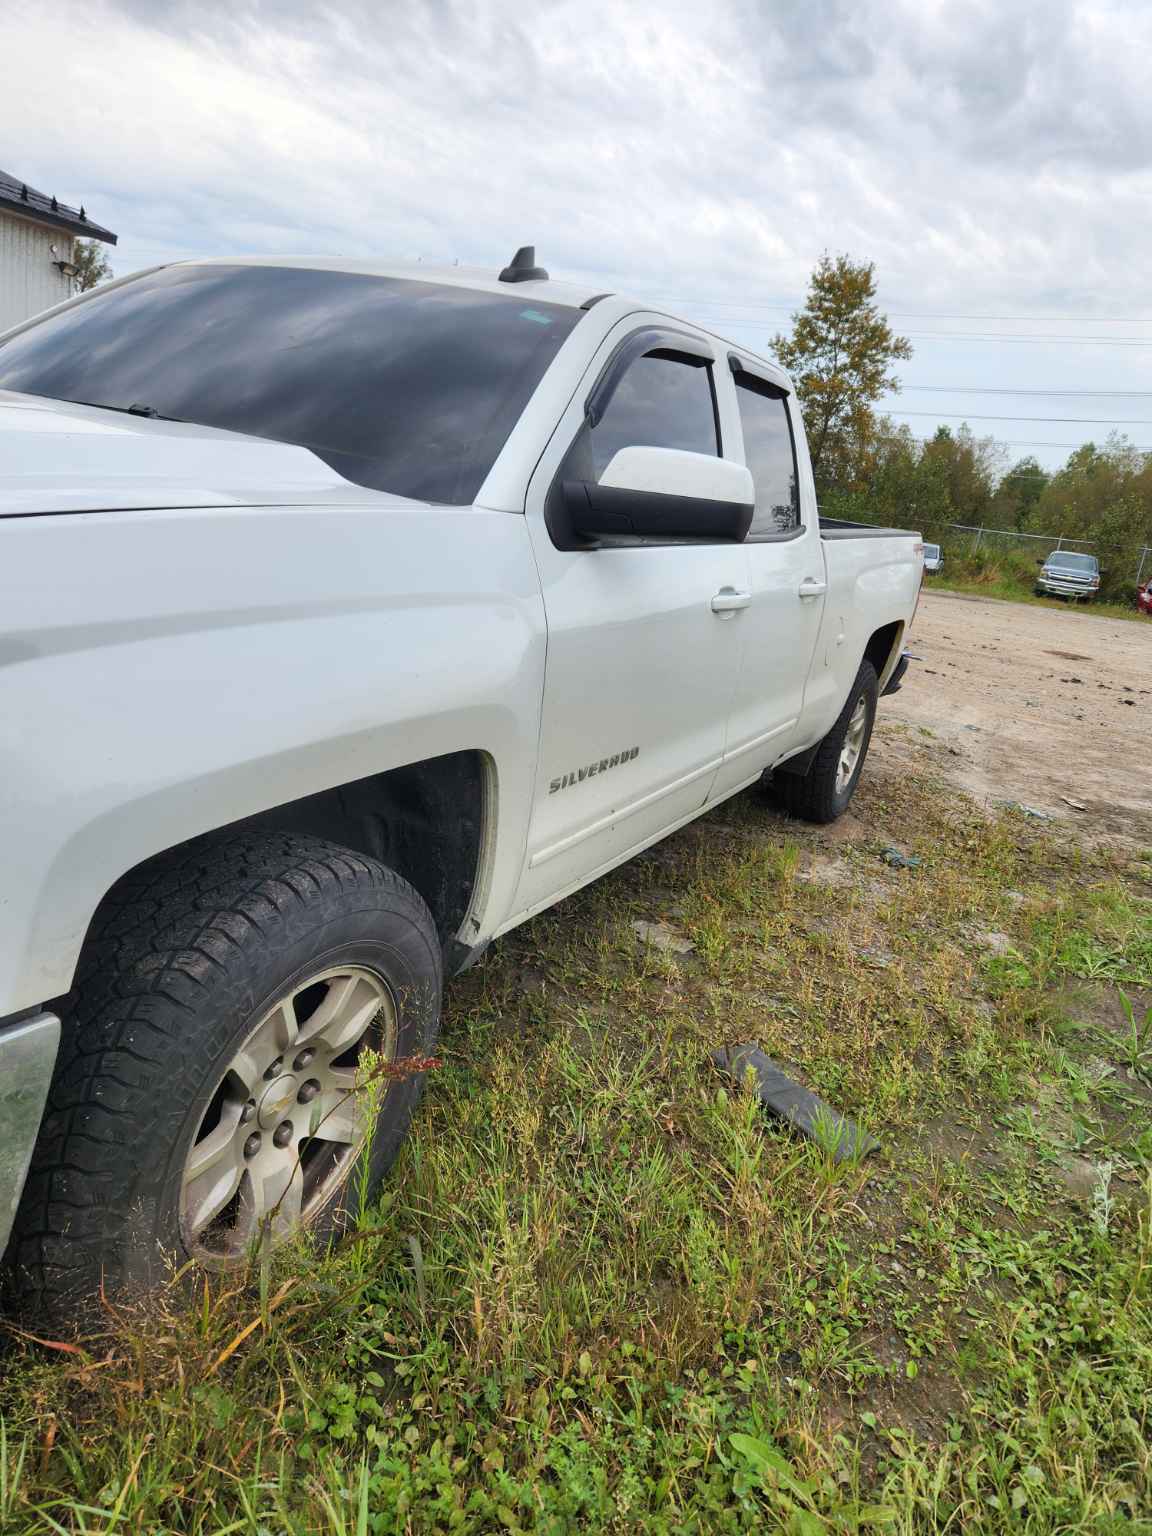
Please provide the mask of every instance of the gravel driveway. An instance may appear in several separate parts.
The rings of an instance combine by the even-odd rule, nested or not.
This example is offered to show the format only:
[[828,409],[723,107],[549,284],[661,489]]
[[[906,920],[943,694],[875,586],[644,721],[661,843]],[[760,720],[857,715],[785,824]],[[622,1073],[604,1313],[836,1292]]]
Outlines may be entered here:
[[997,600],[933,592],[924,594],[907,644],[921,660],[912,664],[902,690],[882,705],[881,718],[934,732],[933,756],[949,778],[983,800],[1014,800],[1080,824],[1086,832],[1152,847],[1152,620],[1132,622]]

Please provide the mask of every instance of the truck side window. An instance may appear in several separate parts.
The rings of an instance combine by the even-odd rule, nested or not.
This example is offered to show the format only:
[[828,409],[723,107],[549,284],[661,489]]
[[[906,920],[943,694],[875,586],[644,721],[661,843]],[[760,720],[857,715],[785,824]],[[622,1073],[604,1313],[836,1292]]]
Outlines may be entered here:
[[779,388],[750,374],[740,373],[735,378],[744,441],[745,461],[753,477],[756,496],[756,508],[748,539],[789,532],[799,527],[799,503],[796,462],[786,398]]
[[719,456],[720,450],[711,368],[704,359],[693,359],[654,351],[635,360],[618,383],[603,416],[589,434],[594,472],[597,481],[618,449],[635,446],[668,447]]

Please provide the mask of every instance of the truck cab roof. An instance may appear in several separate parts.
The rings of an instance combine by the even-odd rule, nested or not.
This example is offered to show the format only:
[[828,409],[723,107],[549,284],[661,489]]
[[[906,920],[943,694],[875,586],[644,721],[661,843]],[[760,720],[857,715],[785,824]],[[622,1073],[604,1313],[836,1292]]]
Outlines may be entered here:
[[262,256],[195,258],[171,264],[195,266],[215,265],[231,267],[244,266],[289,267],[434,283],[507,296],[534,297],[540,300],[579,309],[590,304],[591,300],[612,300],[631,309],[641,307],[639,302],[622,295],[606,294],[603,286],[547,278],[521,280],[515,283],[504,281],[490,268],[473,265],[416,263],[400,264],[335,256]]
[[[100,286],[100,292],[105,293],[161,270],[210,267],[289,268],[419,282],[526,300],[531,299],[574,310],[598,309],[598,318],[604,327],[637,312],[665,315],[681,327],[687,327],[729,347],[743,357],[769,370],[776,380],[790,390],[792,382],[784,369],[776,362],[694,320],[685,319],[663,305],[634,294],[606,290],[602,283],[580,282],[549,277],[522,279],[514,283],[502,279],[495,268],[461,264],[401,263],[327,255],[232,255],[209,257],[194,257],[137,271]],[[53,314],[91,300],[91,290],[23,323],[7,334],[15,334]]]

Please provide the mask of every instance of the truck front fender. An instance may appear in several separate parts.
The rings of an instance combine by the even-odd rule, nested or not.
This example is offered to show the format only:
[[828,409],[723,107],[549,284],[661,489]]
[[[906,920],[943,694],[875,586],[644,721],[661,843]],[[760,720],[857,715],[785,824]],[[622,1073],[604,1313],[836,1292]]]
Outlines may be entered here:
[[380,505],[154,510],[0,520],[0,742],[6,774],[0,817],[0,1017],[67,992],[90,918],[102,896],[123,873],[167,847],[306,796],[433,756],[466,750],[483,752],[495,765],[499,849],[485,874],[486,908],[467,936],[477,944],[510,900],[523,858],[536,759],[545,644],[543,605],[523,517],[471,507],[430,507],[383,501]]

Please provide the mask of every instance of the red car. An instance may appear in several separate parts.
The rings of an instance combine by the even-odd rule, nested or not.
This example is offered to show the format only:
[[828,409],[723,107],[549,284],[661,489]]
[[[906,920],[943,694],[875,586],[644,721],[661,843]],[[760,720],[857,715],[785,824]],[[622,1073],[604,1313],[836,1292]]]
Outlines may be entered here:
[[1146,614],[1152,615],[1152,579],[1150,579],[1137,588],[1137,604],[1138,610]]

